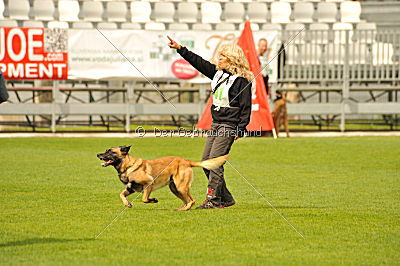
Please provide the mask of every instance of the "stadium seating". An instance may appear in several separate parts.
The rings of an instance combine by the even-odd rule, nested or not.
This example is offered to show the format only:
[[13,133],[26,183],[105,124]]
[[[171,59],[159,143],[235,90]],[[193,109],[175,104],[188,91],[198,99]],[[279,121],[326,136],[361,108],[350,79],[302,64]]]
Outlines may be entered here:
[[196,23],[192,25],[192,30],[212,30],[212,28],[211,24],[203,23]]
[[81,18],[85,21],[96,22],[100,22],[103,20],[102,17],[104,10],[103,11],[103,6],[101,2],[90,1],[86,1],[82,3]]
[[0,20],[0,27],[18,27],[18,22],[15,20]]
[[295,22],[304,23],[309,23],[313,22],[313,18],[314,8],[313,4],[309,2],[296,2],[294,5],[294,9],[293,13],[294,19]]
[[262,25],[262,30],[269,31],[281,31],[282,29],[282,28],[281,24],[273,24],[267,23]]
[[138,23],[132,23],[126,22],[121,24],[121,29],[139,30],[141,29],[141,25]]
[[23,21],[22,27],[37,27],[42,28],[44,27],[44,23],[42,21],[32,20],[25,20],[27,21]]
[[112,1],[114,2],[106,2],[106,16],[108,21],[111,22],[126,22],[127,20],[126,15],[127,17],[127,11],[128,11],[126,2],[116,2]]
[[217,25],[216,23],[215,29],[219,31],[234,31],[235,29],[235,25],[231,23],[218,23]]
[[197,22],[198,10],[197,6],[195,3],[185,2],[179,2],[178,5],[177,13],[178,21],[182,23],[195,23]]
[[221,22],[221,18],[222,10],[220,3],[216,2],[204,2],[202,3],[201,4],[201,10],[202,22],[205,23],[219,23]]
[[149,22],[145,24],[145,30],[165,30],[166,28],[164,23],[156,22]]
[[245,14],[244,5],[241,3],[230,3],[230,2],[225,4],[225,9],[224,13],[225,17],[225,21],[229,23],[239,23],[243,22],[244,14]]
[[50,28],[58,28],[67,29],[69,28],[69,24],[67,22],[63,21],[50,21],[49,23],[48,21],[47,27]]
[[247,14],[251,22],[256,23],[266,23],[267,21],[267,16],[268,12],[267,5],[264,3],[256,2],[252,2],[248,4]]
[[348,23],[356,23],[360,22],[361,6],[359,2],[347,1],[346,2],[342,2],[340,5],[341,18],[341,22]]
[[101,22],[97,24],[97,28],[99,29],[103,29],[108,30],[117,29],[118,27],[116,23],[112,22]]
[[0,0],[0,19],[4,19],[4,17],[3,13],[5,9],[5,6],[3,0]]
[[78,22],[73,22],[72,24],[72,28],[75,29],[92,29],[94,28],[92,22],[86,21],[80,21]]
[[324,2],[320,2],[319,4],[318,2],[316,14],[318,22],[327,23],[332,23],[336,22],[337,8],[336,4],[334,3]]
[[271,22],[274,23],[288,23],[290,22],[291,8],[289,3],[287,2],[273,2],[271,5]]
[[130,5],[131,22],[138,23],[146,23],[150,21],[151,11],[151,7],[150,3],[146,2],[131,2]]
[[54,14],[55,10],[54,3],[52,0],[35,0],[33,3],[33,13],[35,20],[48,21],[54,20]]
[[156,2],[154,5],[153,16],[154,14],[155,21],[160,22],[166,23],[170,23],[174,21],[174,17],[175,11],[174,4],[171,2]]
[[79,2],[76,0],[60,0],[58,3],[59,20],[62,21],[72,22],[73,21],[79,21],[79,17],[78,16],[80,11]]
[[168,29],[171,30],[179,30],[183,31],[185,30],[189,30],[189,28],[188,24],[184,23],[170,23]]
[[10,19],[21,20],[29,20],[29,17],[30,5],[28,0],[13,0],[8,2],[8,10]]

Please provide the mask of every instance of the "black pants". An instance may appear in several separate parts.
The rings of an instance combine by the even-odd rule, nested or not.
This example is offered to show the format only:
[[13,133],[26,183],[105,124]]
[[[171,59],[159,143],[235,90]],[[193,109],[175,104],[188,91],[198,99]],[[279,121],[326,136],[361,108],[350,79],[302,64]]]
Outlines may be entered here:
[[[206,160],[228,154],[232,145],[234,141],[234,136],[231,132],[235,130],[235,127],[230,125],[217,123],[213,122],[211,126],[211,130],[208,135],[202,157],[202,160]],[[208,188],[213,190],[215,193],[214,197],[212,200],[218,203],[228,203],[234,200],[226,185],[224,177],[224,167],[220,166],[218,169],[212,170],[203,169],[208,179]]]

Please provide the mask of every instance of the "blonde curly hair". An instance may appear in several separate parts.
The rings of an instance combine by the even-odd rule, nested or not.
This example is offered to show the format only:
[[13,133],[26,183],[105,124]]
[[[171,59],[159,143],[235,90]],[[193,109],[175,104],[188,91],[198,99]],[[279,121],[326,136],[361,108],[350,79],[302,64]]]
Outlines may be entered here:
[[[243,51],[240,46],[239,46],[235,44],[223,44],[218,50],[218,56],[222,54],[226,57],[228,62],[228,66],[225,70],[233,74],[244,78],[250,82],[253,80],[254,76],[250,69],[248,61],[245,56]],[[221,69],[220,69],[217,64],[217,70],[223,70]]]

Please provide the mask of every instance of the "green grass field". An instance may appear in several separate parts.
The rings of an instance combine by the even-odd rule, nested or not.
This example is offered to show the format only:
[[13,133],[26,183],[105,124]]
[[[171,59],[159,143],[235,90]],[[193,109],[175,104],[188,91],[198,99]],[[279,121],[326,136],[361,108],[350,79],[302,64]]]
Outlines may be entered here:
[[[94,237],[124,208],[118,196],[123,187],[112,167],[102,168],[96,154],[111,146],[133,145],[131,152],[134,156],[147,159],[175,155],[194,160],[200,159],[205,138],[72,139],[56,138],[0,139],[0,155],[2,159],[0,170],[1,209],[0,222],[0,264],[13,265],[27,264],[34,265],[176,265],[180,264],[205,265],[332,264],[399,264],[400,236],[400,137],[385,137],[344,138],[303,138],[283,139],[247,138],[238,140],[232,147],[230,161],[306,238],[302,238],[228,165],[224,166],[228,185],[238,204],[232,208],[215,210],[193,210],[186,212],[172,211],[182,204],[166,187],[151,194],[160,200],[157,204],[143,204],[138,200],[95,241]],[[203,201],[206,190],[206,180],[201,169],[196,168],[192,194],[199,204]]]

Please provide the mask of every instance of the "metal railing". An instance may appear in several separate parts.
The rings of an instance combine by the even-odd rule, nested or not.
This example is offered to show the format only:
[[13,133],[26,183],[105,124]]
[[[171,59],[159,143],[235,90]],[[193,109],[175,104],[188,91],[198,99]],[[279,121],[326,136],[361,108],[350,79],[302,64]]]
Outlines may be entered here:
[[[400,91],[400,31],[350,30],[331,30],[327,31],[309,30],[301,33],[285,50],[286,60],[278,60],[279,74],[278,83],[273,84],[273,92],[277,90],[296,91],[300,93],[309,92],[319,97],[319,101],[310,102],[307,97],[300,98],[299,102],[288,104],[288,113],[295,115],[332,115],[341,119],[341,130],[345,131],[345,120],[348,115],[368,114],[379,115],[395,115],[400,114],[400,104],[398,95]],[[61,117],[77,115],[96,116],[122,116],[126,132],[130,131],[131,117],[139,115],[182,115],[199,117],[202,113],[207,97],[207,85],[198,85],[199,98],[196,102],[190,102],[174,103],[176,108],[165,102],[139,102],[134,82],[128,83],[127,87],[117,89],[125,94],[118,102],[71,102],[60,100],[59,82],[53,81],[51,102],[17,102],[0,105],[0,116],[10,115],[31,116],[45,115],[49,116],[49,124],[52,131],[56,132],[56,126]],[[371,95],[370,99],[366,101],[357,100],[351,93],[361,91]],[[329,97],[325,97],[325,102],[320,101],[322,93],[339,95],[339,99],[336,103],[329,101]],[[286,43],[290,36],[294,36],[297,32],[287,31],[282,31],[282,41]],[[378,96],[382,99],[382,94],[386,98],[379,102],[375,100]],[[149,92],[143,91],[140,97],[146,96]]]

